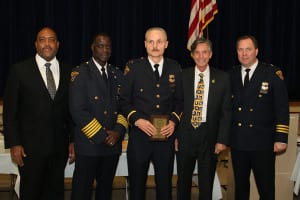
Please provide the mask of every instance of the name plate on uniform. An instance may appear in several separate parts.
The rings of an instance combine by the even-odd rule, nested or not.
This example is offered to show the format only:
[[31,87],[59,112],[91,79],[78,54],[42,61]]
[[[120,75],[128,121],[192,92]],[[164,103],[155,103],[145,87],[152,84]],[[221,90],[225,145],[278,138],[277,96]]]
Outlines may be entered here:
[[167,115],[151,115],[151,123],[155,126],[157,130],[157,134],[150,137],[150,140],[153,141],[166,141],[167,139],[167,137],[161,134],[161,128],[166,125],[167,125],[169,120],[169,116]]

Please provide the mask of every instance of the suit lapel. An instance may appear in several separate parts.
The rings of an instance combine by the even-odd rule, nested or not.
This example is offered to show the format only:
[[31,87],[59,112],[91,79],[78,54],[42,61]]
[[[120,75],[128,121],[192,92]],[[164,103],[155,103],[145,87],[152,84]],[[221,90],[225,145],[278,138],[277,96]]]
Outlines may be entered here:
[[28,72],[29,76],[28,80],[35,82],[37,83],[35,84],[34,84],[37,88],[37,93],[38,91],[46,97],[52,100],[52,99],[49,93],[46,85],[42,77],[41,73],[35,60],[35,58],[33,58],[33,63],[31,64],[27,70],[29,70],[32,72]]
[[195,72],[195,68],[193,67],[194,68],[187,69],[186,73],[186,77],[183,79],[186,81],[184,85],[184,93],[187,93],[184,96],[189,98],[185,98],[185,103],[184,103],[187,108],[186,111],[186,116],[188,116],[188,118],[191,118],[192,110],[193,110],[194,98],[194,92],[195,94],[194,88],[194,84],[195,78],[194,74]]

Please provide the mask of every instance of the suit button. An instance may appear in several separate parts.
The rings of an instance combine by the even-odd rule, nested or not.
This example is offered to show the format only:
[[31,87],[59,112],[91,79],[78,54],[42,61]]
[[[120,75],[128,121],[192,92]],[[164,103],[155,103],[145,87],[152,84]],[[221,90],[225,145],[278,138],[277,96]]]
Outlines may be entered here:
[[239,106],[238,111],[242,111],[242,108],[240,107]]
[[117,112],[114,112],[115,115],[117,115]]
[[260,94],[257,96],[260,98],[263,96]]
[[239,122],[238,125],[240,127],[243,125]]
[[249,124],[249,127],[252,128],[253,126],[253,124]]
[[159,109],[160,107],[160,105],[156,105],[156,108]]
[[140,92],[143,92],[143,88],[142,89],[141,87]]
[[106,111],[104,111],[104,115],[107,115],[108,112]]
[[160,84],[157,83],[156,86],[158,89],[160,86]]
[[97,96],[95,96],[94,99],[97,100],[100,98]]
[[250,108],[249,111],[252,112],[253,112],[253,108]]
[[160,98],[160,95],[158,94],[157,93],[156,98]]

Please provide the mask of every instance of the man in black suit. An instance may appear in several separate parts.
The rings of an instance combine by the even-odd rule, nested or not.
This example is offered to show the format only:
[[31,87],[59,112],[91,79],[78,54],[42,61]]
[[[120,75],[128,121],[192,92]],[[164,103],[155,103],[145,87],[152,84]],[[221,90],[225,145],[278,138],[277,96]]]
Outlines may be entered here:
[[[126,84],[121,88],[121,104],[122,110],[131,126],[128,145],[127,156],[129,175],[130,200],[141,200],[145,199],[145,187],[149,165],[151,161],[154,166],[155,174],[156,192],[157,200],[167,200],[171,199],[171,189],[172,185],[171,181],[173,169],[174,157],[174,130],[180,119],[182,103],[181,68],[179,64],[175,61],[164,57],[163,54],[168,45],[167,36],[165,30],[159,27],[155,27],[147,30],[144,41],[148,56],[144,58],[129,61],[125,69],[125,80]],[[162,115],[167,118],[158,119],[167,124],[161,124],[162,127],[158,129],[152,124],[151,119],[152,115]],[[153,141],[152,139],[157,136],[157,131],[161,132],[163,141]]]
[[72,184],[72,200],[88,200],[92,198],[93,184],[96,179],[96,185],[95,200],[107,200],[111,199],[112,189],[112,185],[120,154],[122,141],[128,125],[126,120],[119,112],[119,92],[124,80],[123,74],[119,69],[108,63],[111,53],[111,39],[106,33],[100,33],[95,36],[91,45],[92,57],[89,61],[82,64],[73,70],[70,87],[70,110],[75,123],[75,150],[76,154],[75,167]]
[[254,175],[260,199],[266,199],[270,200],[275,199],[275,161],[276,153],[282,152],[286,150],[288,137],[289,125],[289,107],[287,90],[283,79],[282,72],[275,67],[258,61],[257,57],[258,51],[258,47],[256,39],[252,36],[247,35],[238,38],[236,47],[238,58],[241,64],[233,69],[231,73],[233,100],[233,109],[232,132],[230,141],[234,173],[235,181],[235,199],[242,200],[249,199],[250,187],[249,177],[252,169]]
[[[195,166],[197,160],[198,168],[199,199],[204,200],[212,199],[212,192],[218,154],[225,149],[229,141],[229,135],[231,115],[231,103],[230,80],[229,75],[226,73],[211,67],[208,63],[212,55],[212,44],[208,39],[200,38],[194,41],[191,47],[191,55],[197,66],[183,70],[183,80],[184,102],[183,114],[179,125],[177,137],[178,139],[177,164],[178,181],[177,190],[177,200],[186,200],[191,199],[191,191],[192,177]],[[200,121],[191,120],[196,118]],[[199,100],[198,104],[193,104]]]
[[[5,147],[10,149],[12,160],[18,165],[21,178],[20,187],[20,199],[25,200],[64,199],[64,171],[68,156],[68,146],[70,141],[71,127],[70,129],[71,122],[68,107],[68,85],[70,77],[71,67],[61,63],[55,58],[59,47],[59,43],[55,31],[47,27],[39,31],[35,42],[36,52],[36,56],[15,65],[11,69],[8,77],[4,95],[4,106],[3,110]],[[49,78],[46,74],[46,70],[45,64],[50,66],[50,71],[52,75],[49,83]],[[70,144],[70,155],[72,160],[74,155]],[[50,93],[47,89],[51,89]]]

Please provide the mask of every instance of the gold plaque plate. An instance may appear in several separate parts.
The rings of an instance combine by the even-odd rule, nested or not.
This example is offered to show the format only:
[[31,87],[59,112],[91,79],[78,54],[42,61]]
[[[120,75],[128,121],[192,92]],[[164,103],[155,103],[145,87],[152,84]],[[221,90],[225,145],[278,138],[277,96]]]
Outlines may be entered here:
[[161,128],[166,125],[167,125],[169,120],[169,116],[167,115],[151,115],[151,123],[155,126],[157,130],[157,134],[150,137],[150,140],[153,141],[166,141],[167,139],[167,137],[161,134]]

